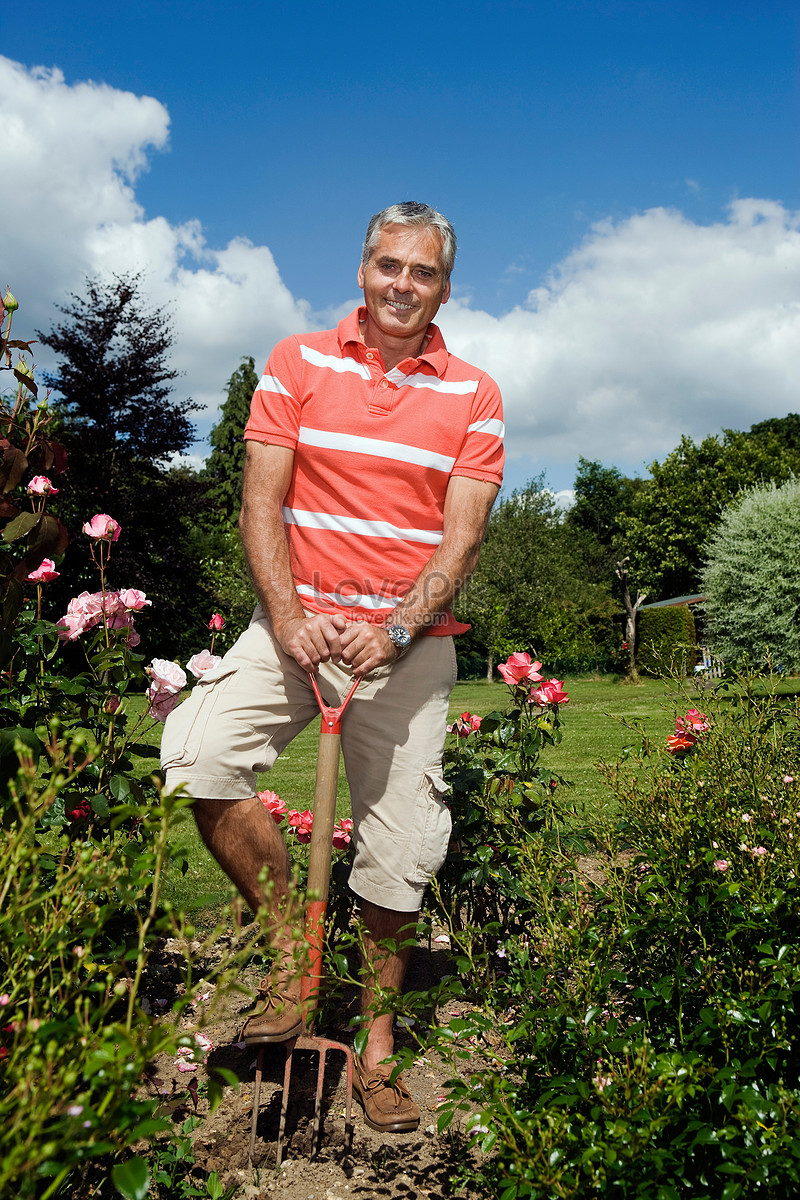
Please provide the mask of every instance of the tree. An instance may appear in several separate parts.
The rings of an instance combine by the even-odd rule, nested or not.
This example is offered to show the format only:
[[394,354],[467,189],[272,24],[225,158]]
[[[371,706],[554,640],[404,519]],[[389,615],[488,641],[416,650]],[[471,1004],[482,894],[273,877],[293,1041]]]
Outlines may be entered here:
[[58,373],[44,376],[46,383],[58,392],[66,431],[84,461],[96,462],[111,487],[132,460],[164,464],[175,454],[187,450],[196,434],[187,414],[200,408],[191,399],[177,400],[171,396],[171,384],[180,374],[169,366],[168,357],[173,337],[170,321],[164,308],[146,309],[139,275],[121,275],[108,282],[88,279],[85,298],[72,293],[72,305],[58,307],[67,319],[47,334],[37,331],[38,338],[62,357]]
[[686,436],[662,463],[654,462],[649,466],[651,477],[632,499],[631,508],[622,521],[625,550],[636,565],[635,585],[648,591],[653,598],[665,598],[699,591],[704,547],[728,504],[744,488],[767,481],[783,482],[800,469],[800,453],[771,427],[754,433],[725,431],[723,437],[709,436],[698,445]]
[[623,603],[626,615],[625,638],[629,658],[627,678],[630,682],[638,683],[639,679],[636,661],[636,648],[637,620],[639,612],[647,596],[647,592],[639,592],[635,601],[632,599],[629,586],[629,573],[628,569],[629,557],[626,557],[616,563],[616,574],[621,583]]
[[751,489],[730,505],[710,542],[702,583],[707,599],[705,607],[706,633],[715,651],[729,664],[738,665],[745,656],[761,665],[769,655],[774,663],[785,670],[800,670],[800,600],[797,593],[800,576],[800,479],[795,478],[779,486],[772,484]]
[[625,477],[616,467],[606,467],[596,460],[591,461],[579,457],[574,487],[575,501],[566,516],[567,523],[590,534],[603,548],[612,548],[620,538],[622,516],[630,507],[636,493],[644,484],[643,480]]
[[473,625],[472,644],[487,660],[487,675],[490,680],[496,659],[516,650],[527,649],[546,657],[550,670],[560,661],[592,663],[598,645],[610,623],[608,588],[588,581],[582,534],[565,523],[541,475],[495,505],[475,575],[456,605],[456,616]]
[[203,478],[207,485],[207,496],[214,512],[232,522],[237,521],[241,500],[241,487],[245,456],[244,430],[248,420],[251,400],[258,383],[253,357],[246,357],[230,378],[227,385],[227,397],[222,407],[219,420],[208,437],[213,450],[203,470]]
[[[68,464],[59,499],[59,514],[73,534],[96,512],[108,512],[124,530],[113,559],[114,586],[141,587],[154,602],[141,629],[162,656],[173,650],[182,630],[199,619],[199,610],[210,606],[198,563],[187,554],[186,526],[199,506],[200,482],[194,471],[169,469],[169,459],[189,448],[195,433],[188,414],[200,407],[188,399],[174,399],[170,388],[178,373],[168,364],[173,332],[164,308],[147,309],[139,276],[115,276],[111,282],[87,280],[85,296],[72,295],[70,304],[59,309],[66,318],[48,334],[38,333],[40,340],[59,354],[58,370],[44,378],[57,393],[52,402],[68,454]],[[76,535],[60,568],[62,576],[50,590],[52,600],[65,606],[72,594],[95,585],[88,540]],[[181,579],[180,594],[174,585]]]

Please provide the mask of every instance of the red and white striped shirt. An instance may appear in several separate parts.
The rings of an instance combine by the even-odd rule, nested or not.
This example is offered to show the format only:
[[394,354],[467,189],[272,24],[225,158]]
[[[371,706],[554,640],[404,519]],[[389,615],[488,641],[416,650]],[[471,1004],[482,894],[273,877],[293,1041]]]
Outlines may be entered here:
[[[418,358],[407,358],[387,373],[379,355],[360,340],[358,320],[366,311],[358,308],[332,330],[289,337],[275,347],[253,398],[244,438],[285,446],[295,451],[292,479],[283,507],[294,582],[304,606],[313,611],[341,612],[351,618],[385,622],[442,541],[444,504],[449,478],[454,475],[501,483],[504,429],[499,388],[489,376],[450,354],[436,325],[428,326],[429,342]],[[430,627],[433,634],[455,633],[466,629],[449,614],[447,622]]]

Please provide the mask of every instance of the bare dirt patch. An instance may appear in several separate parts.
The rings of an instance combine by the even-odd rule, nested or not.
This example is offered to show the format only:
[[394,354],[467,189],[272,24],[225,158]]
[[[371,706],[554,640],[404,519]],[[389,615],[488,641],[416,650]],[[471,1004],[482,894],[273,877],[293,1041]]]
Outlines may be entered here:
[[[282,1095],[285,1047],[270,1047],[265,1054],[255,1150],[251,1163],[249,1154],[256,1053],[238,1041],[250,1005],[246,996],[232,997],[210,1022],[203,1013],[208,1001],[199,1000],[194,1011],[181,1019],[181,1030],[191,1037],[199,1030],[214,1046],[194,1073],[179,1070],[178,1059],[162,1055],[153,1065],[151,1084],[163,1099],[163,1109],[179,1127],[191,1116],[201,1118],[191,1133],[195,1163],[206,1172],[216,1171],[225,1187],[235,1187],[237,1200],[275,1193],[289,1200],[402,1200],[419,1197],[436,1200],[471,1194],[457,1187],[458,1168],[468,1154],[462,1132],[437,1133],[437,1116],[452,1068],[433,1057],[419,1057],[403,1077],[423,1116],[417,1132],[384,1136],[366,1126],[360,1106],[353,1100],[353,1143],[347,1146],[345,1119],[346,1081],[344,1056],[336,1051],[328,1053],[322,1109],[324,1123],[319,1154],[310,1157],[318,1057],[313,1051],[295,1050],[282,1164],[276,1168],[276,1144]],[[168,1013],[181,973],[182,954],[166,945],[152,956],[143,995],[151,1011]],[[446,950],[433,952],[422,945],[412,955],[406,986],[418,990],[431,986],[448,967]],[[358,998],[354,989],[345,991],[320,1034],[351,1045],[350,1021],[357,1011]],[[221,1104],[210,1114],[205,1085],[217,1066],[233,1071],[239,1082],[238,1088],[226,1086]],[[453,1003],[435,1014],[438,1024],[465,1013],[464,1003]],[[260,972],[254,969],[243,982],[255,992]],[[397,1029],[397,1044],[413,1045],[407,1030]]]

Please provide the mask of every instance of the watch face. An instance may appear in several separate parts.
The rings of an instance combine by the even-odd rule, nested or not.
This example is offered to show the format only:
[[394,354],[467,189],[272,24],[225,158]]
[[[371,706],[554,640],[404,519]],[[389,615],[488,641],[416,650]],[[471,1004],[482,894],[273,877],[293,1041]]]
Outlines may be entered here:
[[402,626],[398,625],[388,626],[387,632],[390,638],[397,649],[402,651],[408,647],[411,640],[410,633]]

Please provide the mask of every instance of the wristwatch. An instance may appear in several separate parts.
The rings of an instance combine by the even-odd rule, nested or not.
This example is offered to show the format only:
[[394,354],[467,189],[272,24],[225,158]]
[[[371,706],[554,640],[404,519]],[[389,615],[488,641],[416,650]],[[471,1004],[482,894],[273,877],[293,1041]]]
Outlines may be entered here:
[[397,652],[397,658],[402,657],[408,649],[411,643],[411,636],[408,630],[404,626],[395,624],[385,626],[385,629]]

